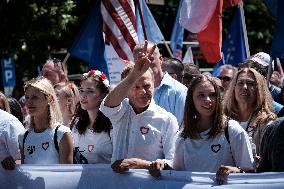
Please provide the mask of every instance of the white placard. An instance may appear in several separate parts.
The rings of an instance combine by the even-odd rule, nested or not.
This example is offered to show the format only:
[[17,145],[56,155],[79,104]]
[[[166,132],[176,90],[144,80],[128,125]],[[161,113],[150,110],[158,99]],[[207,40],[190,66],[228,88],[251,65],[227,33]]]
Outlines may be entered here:
[[124,62],[120,59],[113,47],[112,45],[106,45],[105,47],[106,59],[108,67],[110,79],[110,83],[113,87],[113,85],[117,85],[120,82],[121,78],[121,73],[123,70],[125,66]]

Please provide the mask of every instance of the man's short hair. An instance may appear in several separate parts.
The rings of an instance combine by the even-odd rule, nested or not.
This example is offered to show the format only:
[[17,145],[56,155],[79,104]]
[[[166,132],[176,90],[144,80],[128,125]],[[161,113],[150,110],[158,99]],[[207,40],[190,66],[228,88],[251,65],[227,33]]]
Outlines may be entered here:
[[233,72],[233,75],[235,75],[235,73],[239,70],[237,68],[229,64],[224,64],[226,65],[222,65],[220,68],[220,72],[221,72],[225,69],[234,71]]
[[[135,64],[134,63],[130,61],[123,70],[121,74],[121,80],[125,79],[133,69]],[[154,82],[155,77],[154,79],[154,74],[151,68],[150,68],[145,72],[149,71],[152,77],[152,78]]]
[[172,73],[173,71],[173,74],[176,74],[178,82],[179,81],[181,81],[182,77],[183,69],[184,71],[184,66],[183,64],[179,59],[167,57],[164,57],[163,60],[162,68],[164,72],[165,71],[169,72],[170,69]]
[[198,75],[201,74],[201,73],[198,66],[192,63],[188,63],[190,64],[184,64],[184,68],[183,75],[186,76]]

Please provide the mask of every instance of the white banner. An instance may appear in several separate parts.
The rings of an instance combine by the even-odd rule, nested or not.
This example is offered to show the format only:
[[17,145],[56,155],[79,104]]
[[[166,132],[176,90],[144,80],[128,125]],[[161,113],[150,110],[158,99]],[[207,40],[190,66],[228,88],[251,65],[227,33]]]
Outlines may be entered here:
[[29,165],[17,165],[16,169],[12,171],[7,171],[0,168],[0,189],[23,189],[27,188],[32,189],[81,189],[79,188],[86,189],[90,188],[101,189],[110,189],[114,188],[119,189],[135,188],[146,189],[152,188],[159,189],[165,188],[169,189],[181,188],[186,189],[223,188],[228,188],[232,189],[237,188],[243,188],[250,189],[255,188],[284,189],[284,173],[238,174],[234,174],[230,175],[226,184],[222,185],[218,185],[214,182],[215,174],[211,173],[194,173],[182,171],[162,171],[162,176],[160,179],[156,179],[150,176],[147,170],[131,170],[124,174],[118,174],[113,172],[109,165]]

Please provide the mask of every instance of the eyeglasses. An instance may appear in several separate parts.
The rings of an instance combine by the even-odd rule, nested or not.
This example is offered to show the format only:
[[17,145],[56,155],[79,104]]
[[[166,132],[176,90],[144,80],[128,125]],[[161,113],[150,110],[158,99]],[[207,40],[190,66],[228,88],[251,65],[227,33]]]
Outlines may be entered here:
[[183,79],[188,79],[189,80],[193,79],[198,75],[187,75],[189,74],[185,75],[184,74]]
[[232,78],[227,76],[220,76],[216,77],[223,81],[231,81]]

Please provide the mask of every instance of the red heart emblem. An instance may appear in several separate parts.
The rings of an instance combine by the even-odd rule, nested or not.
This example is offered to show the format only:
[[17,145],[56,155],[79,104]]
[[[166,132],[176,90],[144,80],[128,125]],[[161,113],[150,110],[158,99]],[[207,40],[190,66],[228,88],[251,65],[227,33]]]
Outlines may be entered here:
[[47,150],[49,146],[49,142],[44,142],[46,143],[42,143],[42,148],[46,151]]
[[215,153],[216,153],[221,149],[221,145],[219,144],[215,145],[211,145],[211,150]]
[[88,145],[88,150],[89,152],[93,151],[94,147],[94,145]]
[[149,132],[149,128],[147,128],[143,126],[139,128],[141,129],[140,130],[142,134],[147,134]]

